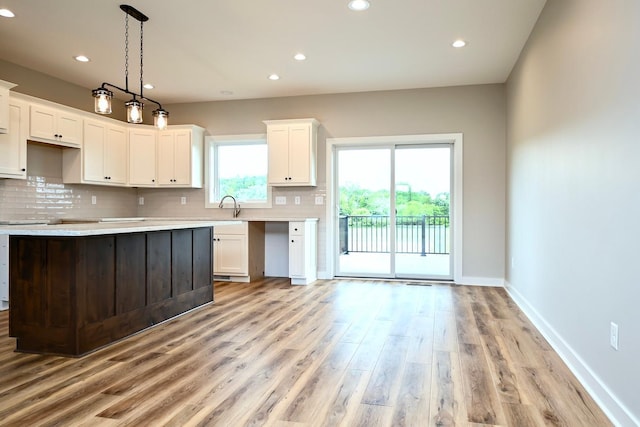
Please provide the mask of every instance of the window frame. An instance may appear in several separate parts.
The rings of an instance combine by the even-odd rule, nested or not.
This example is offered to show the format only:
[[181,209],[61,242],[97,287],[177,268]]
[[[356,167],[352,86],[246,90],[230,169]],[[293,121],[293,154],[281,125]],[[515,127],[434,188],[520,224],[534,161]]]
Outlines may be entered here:
[[[217,160],[217,146],[245,145],[267,145],[267,134],[240,134],[238,135],[214,135],[205,137],[205,208],[219,208],[220,199],[222,195],[215,194],[218,186],[217,182],[218,178],[216,170]],[[267,199],[263,202],[241,200],[237,200],[238,204],[243,208],[272,208],[272,186],[267,184]],[[229,199],[224,202],[224,208],[233,207],[233,202]]]

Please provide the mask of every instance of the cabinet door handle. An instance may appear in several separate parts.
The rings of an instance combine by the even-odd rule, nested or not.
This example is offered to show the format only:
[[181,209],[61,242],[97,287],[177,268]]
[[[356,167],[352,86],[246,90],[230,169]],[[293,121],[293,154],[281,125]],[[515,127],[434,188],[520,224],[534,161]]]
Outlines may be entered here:
[[21,171],[24,172],[26,171],[26,168],[22,168]]
[[292,243],[294,243],[294,240],[291,240]]

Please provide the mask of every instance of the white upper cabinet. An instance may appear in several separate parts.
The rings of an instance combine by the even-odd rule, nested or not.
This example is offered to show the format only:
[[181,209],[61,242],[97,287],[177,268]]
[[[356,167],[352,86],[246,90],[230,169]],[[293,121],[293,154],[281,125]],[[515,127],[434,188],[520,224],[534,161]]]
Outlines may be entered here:
[[9,95],[10,89],[16,86],[15,84],[0,80],[0,134],[8,133],[10,126],[10,118],[9,99]]
[[32,104],[30,108],[30,119],[29,136],[32,140],[70,147],[80,147],[82,144],[83,132],[83,121],[81,116],[63,110],[36,104]]
[[176,126],[164,131],[160,131],[158,135],[158,184],[161,186],[180,187],[201,188],[203,184],[203,155],[204,129],[196,126]]
[[9,120],[8,126],[9,132],[6,134],[0,134],[0,177],[5,178],[26,179],[26,155],[28,124],[28,104],[11,99],[8,106]]
[[84,183],[118,185],[123,186],[127,184],[127,166],[128,162],[127,141],[127,131],[126,127],[98,120],[84,120],[84,134],[82,150],[72,149],[65,149],[63,156],[63,182],[68,183]]
[[157,131],[151,127],[143,127],[139,125],[134,129],[129,129],[129,148],[128,152],[129,166],[129,185],[137,187],[153,187],[157,186],[156,160],[157,148]]
[[277,120],[263,121],[267,126],[268,164],[268,184],[275,186],[316,186],[316,161],[318,120],[312,119],[294,119],[292,120]]

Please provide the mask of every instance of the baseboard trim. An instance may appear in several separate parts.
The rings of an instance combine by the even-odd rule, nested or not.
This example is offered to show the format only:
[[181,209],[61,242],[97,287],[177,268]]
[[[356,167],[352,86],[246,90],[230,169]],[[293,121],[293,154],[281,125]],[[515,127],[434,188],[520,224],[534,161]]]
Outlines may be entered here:
[[334,279],[325,271],[318,271],[317,274],[318,279],[321,280],[329,280]]
[[596,402],[609,418],[614,425],[622,427],[640,426],[640,422],[626,406],[622,404],[610,390],[571,347],[537,311],[518,290],[505,281],[505,288],[510,296],[528,318],[541,333]]
[[456,284],[474,286],[504,287],[505,282],[503,278],[481,277],[477,277],[464,276],[458,281],[456,281]]

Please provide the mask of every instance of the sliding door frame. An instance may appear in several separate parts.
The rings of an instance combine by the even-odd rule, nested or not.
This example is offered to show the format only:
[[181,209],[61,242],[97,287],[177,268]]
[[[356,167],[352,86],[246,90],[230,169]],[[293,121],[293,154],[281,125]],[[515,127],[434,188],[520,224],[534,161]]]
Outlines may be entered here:
[[337,199],[336,165],[337,161],[337,147],[387,147],[397,145],[452,144],[453,169],[451,186],[452,236],[452,246],[451,251],[453,255],[452,263],[453,267],[452,276],[454,282],[460,282],[462,278],[463,246],[463,133],[450,133],[448,134],[434,134],[383,136],[336,138],[326,138],[326,175],[327,179],[326,216],[326,261],[328,278],[334,278],[336,270],[336,254],[339,246],[336,230],[339,207]]

